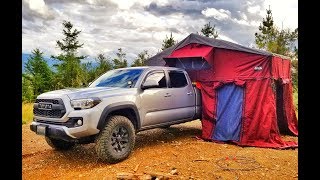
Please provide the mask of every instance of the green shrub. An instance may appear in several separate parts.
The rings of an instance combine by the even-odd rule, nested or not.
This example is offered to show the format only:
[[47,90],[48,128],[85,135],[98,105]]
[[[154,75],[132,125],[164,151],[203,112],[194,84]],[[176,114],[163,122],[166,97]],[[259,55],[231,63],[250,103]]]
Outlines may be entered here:
[[26,124],[30,123],[33,119],[33,103],[22,103],[22,124]]

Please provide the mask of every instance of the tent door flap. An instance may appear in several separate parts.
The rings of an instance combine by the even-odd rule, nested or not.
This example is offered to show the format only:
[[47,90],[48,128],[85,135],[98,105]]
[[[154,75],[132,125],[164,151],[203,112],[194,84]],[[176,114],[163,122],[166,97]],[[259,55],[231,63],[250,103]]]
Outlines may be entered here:
[[216,140],[225,141],[231,140],[232,141],[239,141],[240,139],[241,120],[243,107],[243,87],[237,86],[233,84],[227,84],[217,90],[217,120],[212,139]]

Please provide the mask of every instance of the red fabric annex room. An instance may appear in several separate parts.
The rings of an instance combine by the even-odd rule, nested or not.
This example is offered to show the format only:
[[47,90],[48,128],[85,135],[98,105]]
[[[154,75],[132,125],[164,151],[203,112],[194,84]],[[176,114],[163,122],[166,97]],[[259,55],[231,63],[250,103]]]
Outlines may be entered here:
[[249,146],[273,148],[291,148],[299,146],[297,142],[290,142],[282,140],[280,134],[298,135],[298,122],[293,103],[292,92],[291,69],[290,59],[287,57],[260,50],[250,48],[226,41],[209,38],[195,34],[191,34],[175,45],[150,58],[146,62],[148,66],[167,66],[183,68],[187,71],[192,81],[197,83],[202,95],[202,132],[201,139],[217,142],[229,142],[237,144],[241,146]]

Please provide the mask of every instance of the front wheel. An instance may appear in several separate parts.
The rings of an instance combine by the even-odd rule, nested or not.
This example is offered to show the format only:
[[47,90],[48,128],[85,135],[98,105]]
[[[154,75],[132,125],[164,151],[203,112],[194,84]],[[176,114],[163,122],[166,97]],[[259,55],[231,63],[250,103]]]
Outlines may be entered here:
[[132,123],[127,117],[116,115],[117,116],[112,116],[108,119],[105,127],[97,138],[96,141],[96,147],[95,145],[96,152],[99,158],[104,161],[110,163],[116,163],[121,161],[127,158],[130,154],[134,147],[135,139],[135,131]]

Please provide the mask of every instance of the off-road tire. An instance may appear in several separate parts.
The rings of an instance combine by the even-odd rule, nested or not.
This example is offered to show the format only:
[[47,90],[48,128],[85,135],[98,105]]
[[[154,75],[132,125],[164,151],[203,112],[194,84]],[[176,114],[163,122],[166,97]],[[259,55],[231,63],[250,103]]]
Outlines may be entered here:
[[73,142],[68,142],[63,140],[51,138],[46,136],[45,139],[48,145],[49,145],[53,148],[57,150],[68,150],[74,147],[75,143]]
[[134,147],[135,141],[135,130],[133,125],[131,121],[126,117],[118,115],[116,115],[108,118],[105,126],[96,139],[95,149],[98,156],[102,161],[109,163],[116,163],[122,161],[128,157],[131,153]]

